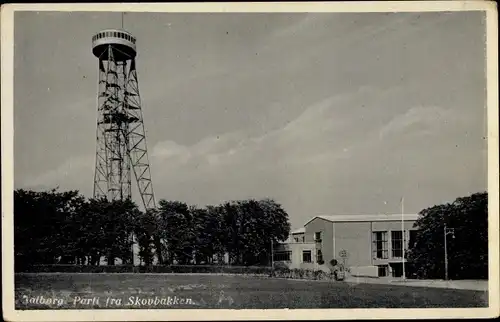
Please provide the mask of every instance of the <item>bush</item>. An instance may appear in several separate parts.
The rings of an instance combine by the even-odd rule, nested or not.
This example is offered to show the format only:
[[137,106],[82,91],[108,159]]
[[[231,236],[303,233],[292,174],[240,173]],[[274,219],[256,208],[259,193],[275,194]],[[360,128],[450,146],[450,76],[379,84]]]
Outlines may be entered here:
[[191,273],[195,274],[199,273],[230,274],[234,274],[256,276],[265,276],[294,279],[323,280],[336,280],[336,274],[332,273],[326,273],[322,271],[316,271],[308,269],[290,269],[287,267],[278,267],[273,270],[269,267],[251,266],[226,266],[204,265],[161,265],[143,266],[121,265],[105,265],[99,266],[77,265],[67,265],[56,264],[52,265],[32,265],[27,269],[19,272],[27,272],[36,273],[40,272],[49,273],[114,273],[170,273],[187,274]]
[[22,272],[31,272],[35,273],[39,272],[68,273],[214,273],[237,274],[260,275],[269,275],[271,272],[271,268],[267,267],[251,266],[246,267],[242,266],[223,266],[201,265],[169,265],[159,266],[161,265],[147,266],[117,265],[87,266],[88,265],[61,265],[56,264],[52,265],[34,265],[19,271]]

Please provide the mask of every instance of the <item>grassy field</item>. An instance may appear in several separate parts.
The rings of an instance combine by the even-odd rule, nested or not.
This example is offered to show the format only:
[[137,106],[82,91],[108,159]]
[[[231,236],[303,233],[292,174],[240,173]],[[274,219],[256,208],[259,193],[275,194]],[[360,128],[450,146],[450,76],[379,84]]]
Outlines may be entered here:
[[342,282],[320,281],[303,281],[254,277],[210,275],[89,274],[15,274],[15,289],[16,309],[103,309],[194,308],[241,308],[252,309],[275,308],[444,308],[487,307],[487,293],[474,291],[368,284],[354,284]]

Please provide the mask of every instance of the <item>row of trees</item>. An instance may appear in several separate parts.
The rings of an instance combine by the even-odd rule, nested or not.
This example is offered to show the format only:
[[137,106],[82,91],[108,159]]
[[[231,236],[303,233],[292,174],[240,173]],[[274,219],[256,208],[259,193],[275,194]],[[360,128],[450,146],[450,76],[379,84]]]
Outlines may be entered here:
[[408,261],[411,266],[411,271],[415,273],[417,277],[431,279],[445,277],[445,253],[444,240],[446,232],[447,245],[448,273],[450,279],[488,279],[488,196],[486,192],[472,194],[471,196],[457,198],[454,202],[438,205],[422,210],[415,225],[419,230],[414,243],[409,248]]
[[117,257],[125,263],[131,263],[133,237],[139,245],[139,255],[143,263],[151,265],[155,254],[159,264],[179,263],[210,264],[228,254],[230,264],[241,265],[269,264],[271,243],[287,239],[290,228],[288,215],[280,205],[271,199],[231,201],[215,206],[199,207],[176,201],[160,200],[158,209],[143,212],[131,201],[114,201],[86,199],[76,191],[60,192],[56,190],[41,192],[22,190],[16,190],[14,196],[15,255],[16,265],[68,263],[98,265],[103,256],[109,265],[114,265]]
[[[105,258],[108,264],[113,265],[118,257],[123,263],[132,263],[132,235],[139,246],[139,256],[144,264],[152,264],[155,255],[159,264],[210,264],[221,261],[227,253],[230,265],[269,265],[271,244],[287,239],[290,228],[288,215],[279,204],[270,199],[233,201],[214,206],[199,207],[176,201],[161,200],[157,209],[142,213],[132,201],[114,201],[86,199],[76,191],[60,192],[56,190],[41,192],[16,189],[14,205],[15,264],[21,266],[33,264],[73,263],[91,265],[99,265],[101,258]],[[442,278],[445,274],[444,226],[452,232],[447,236],[448,272],[451,279],[488,278],[488,195],[484,192],[460,198],[451,203],[438,205],[422,210],[416,224],[419,231],[407,254],[411,272],[421,278]]]

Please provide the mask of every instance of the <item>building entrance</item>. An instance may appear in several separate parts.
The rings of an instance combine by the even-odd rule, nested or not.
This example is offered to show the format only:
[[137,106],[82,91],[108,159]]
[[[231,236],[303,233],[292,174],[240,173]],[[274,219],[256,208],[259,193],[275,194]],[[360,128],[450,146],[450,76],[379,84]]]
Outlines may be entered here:
[[[392,274],[390,275],[393,277],[402,277],[403,275],[403,267],[402,263],[391,263],[390,266]],[[405,266],[406,272],[408,267],[408,266],[405,262]]]

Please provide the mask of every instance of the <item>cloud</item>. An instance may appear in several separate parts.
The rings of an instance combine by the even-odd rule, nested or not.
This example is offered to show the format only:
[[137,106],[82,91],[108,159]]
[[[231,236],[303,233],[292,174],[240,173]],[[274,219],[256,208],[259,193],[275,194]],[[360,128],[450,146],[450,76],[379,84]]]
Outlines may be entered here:
[[[222,199],[270,196],[282,203],[296,227],[318,213],[361,213],[397,211],[397,202],[403,192],[407,197],[407,209],[412,211],[486,186],[484,92],[484,23],[477,19],[481,13],[311,14],[302,15],[289,14],[259,15],[249,14],[220,16],[182,14],[170,15],[166,21],[159,15],[131,15],[128,19],[134,22],[133,32],[141,42],[139,75],[153,182],[157,199],[183,200],[193,204],[217,203]],[[16,186],[37,185],[77,188],[90,197],[92,191],[95,143],[95,86],[97,66],[84,39],[109,23],[109,14],[104,13],[90,26],[86,14],[69,17],[62,13],[48,19],[32,15],[16,20],[16,49],[23,54],[17,55],[16,82],[15,125]],[[48,31],[55,36],[48,43],[43,36]],[[174,24],[174,29],[163,28],[165,21]]]
[[[334,202],[336,212],[350,213],[371,212],[370,205],[378,204],[380,200],[396,200],[403,191],[419,193],[413,202],[419,204],[433,198],[434,189],[444,180],[452,180],[457,188],[470,185],[470,179],[449,179],[467,167],[476,168],[475,173],[482,170],[477,166],[476,147],[462,142],[463,150],[443,149],[444,138],[454,137],[456,142],[460,142],[459,130],[468,127],[467,115],[456,110],[437,106],[394,106],[390,103],[409,92],[403,87],[381,88],[366,85],[351,91],[316,99],[292,120],[283,120],[277,128],[262,132],[252,132],[244,129],[208,136],[188,146],[172,140],[159,141],[150,150],[151,169],[157,198],[177,199],[196,204],[214,204],[226,199],[272,197],[289,209],[292,221],[295,225],[305,216],[329,212]],[[89,185],[93,169],[93,156],[72,158],[57,168],[31,181],[30,185],[49,184],[68,186]],[[279,125],[280,111],[275,103],[267,110]],[[432,167],[442,168],[446,163],[446,170],[435,176],[424,174]],[[378,211],[393,211],[391,202],[377,206]],[[478,178],[473,182],[480,187],[482,179]],[[363,203],[356,202],[357,198],[365,199]],[[431,136],[423,141],[422,135]]]
[[[362,132],[352,135],[344,136],[358,126],[359,115],[345,112],[345,108],[360,98],[367,101],[375,102],[386,99],[396,91],[395,89],[383,90],[372,87],[363,87],[354,91],[331,96],[313,103],[299,116],[280,127],[260,135],[245,135],[243,131],[226,133],[205,138],[190,146],[181,145],[171,141],[159,142],[153,149],[153,162],[160,164],[161,170],[154,170],[160,172],[162,176],[176,176],[180,173],[187,172],[191,175],[205,175],[206,173],[240,167],[249,173],[253,171],[263,171],[267,169],[273,169],[278,172],[280,168],[308,166],[315,164],[334,163],[335,161],[349,158],[351,151],[364,137]],[[366,130],[371,126],[364,126]],[[269,113],[274,113],[272,108]]]
[[163,159],[176,158],[182,160],[187,160],[192,155],[188,147],[180,145],[172,141],[168,140],[157,143],[153,148],[152,151],[152,157],[155,158]]
[[[378,107],[398,91],[386,91],[370,87],[326,98],[313,103],[299,116],[279,128],[260,135],[250,136],[243,131],[223,133],[205,138],[191,145],[184,145],[168,140],[155,144],[151,150],[151,164],[155,191],[159,192],[156,199],[176,199],[195,204],[211,204],[230,199],[272,197],[289,209],[293,225],[298,226],[306,216],[330,212],[334,203],[334,212],[351,213],[370,213],[374,204],[378,205],[377,211],[395,211],[395,202],[403,192],[409,195],[409,207],[427,203],[431,200],[439,201],[435,195],[435,189],[445,189],[451,199],[454,193],[473,183],[479,187],[484,180],[478,177],[471,181],[470,177],[456,176],[467,167],[479,172],[475,147],[466,147],[467,150],[443,149],[440,140],[415,140],[419,135],[427,134],[437,138],[454,134],[453,129],[457,126],[464,127],[464,119],[452,110],[434,106],[415,106],[398,115],[377,122],[359,123],[361,118],[375,121],[374,117],[366,112]],[[29,185],[52,184],[67,187],[88,185],[93,168],[93,157],[74,157],[55,169],[31,181]],[[352,104],[361,97],[373,104],[368,107],[361,109],[362,113],[339,113],[348,105]],[[445,170],[433,175],[425,175],[433,166]],[[345,136],[346,129],[359,127],[359,133]],[[452,183],[456,190],[447,186]],[[380,200],[389,201],[386,205]]]
[[91,178],[94,170],[95,160],[93,156],[87,156],[78,156],[72,157],[54,169],[21,183],[22,186],[33,187],[41,186],[46,187],[52,187],[59,186],[62,188],[78,189],[85,185],[90,186],[93,181],[86,180],[87,178]]
[[170,140],[162,141],[154,145],[151,156],[159,162],[169,162],[175,165],[183,165],[195,160],[204,159],[209,160],[210,163],[216,163],[218,153],[219,154],[225,154],[239,145],[242,141],[242,133],[238,132],[232,132],[228,133],[207,137],[190,146],[182,145]]
[[380,140],[392,135],[410,134],[417,135],[431,134],[440,130],[442,126],[451,123],[457,119],[456,115],[454,114],[452,110],[436,106],[417,106],[409,109],[406,113],[396,116],[386,125],[380,130],[379,134]]

